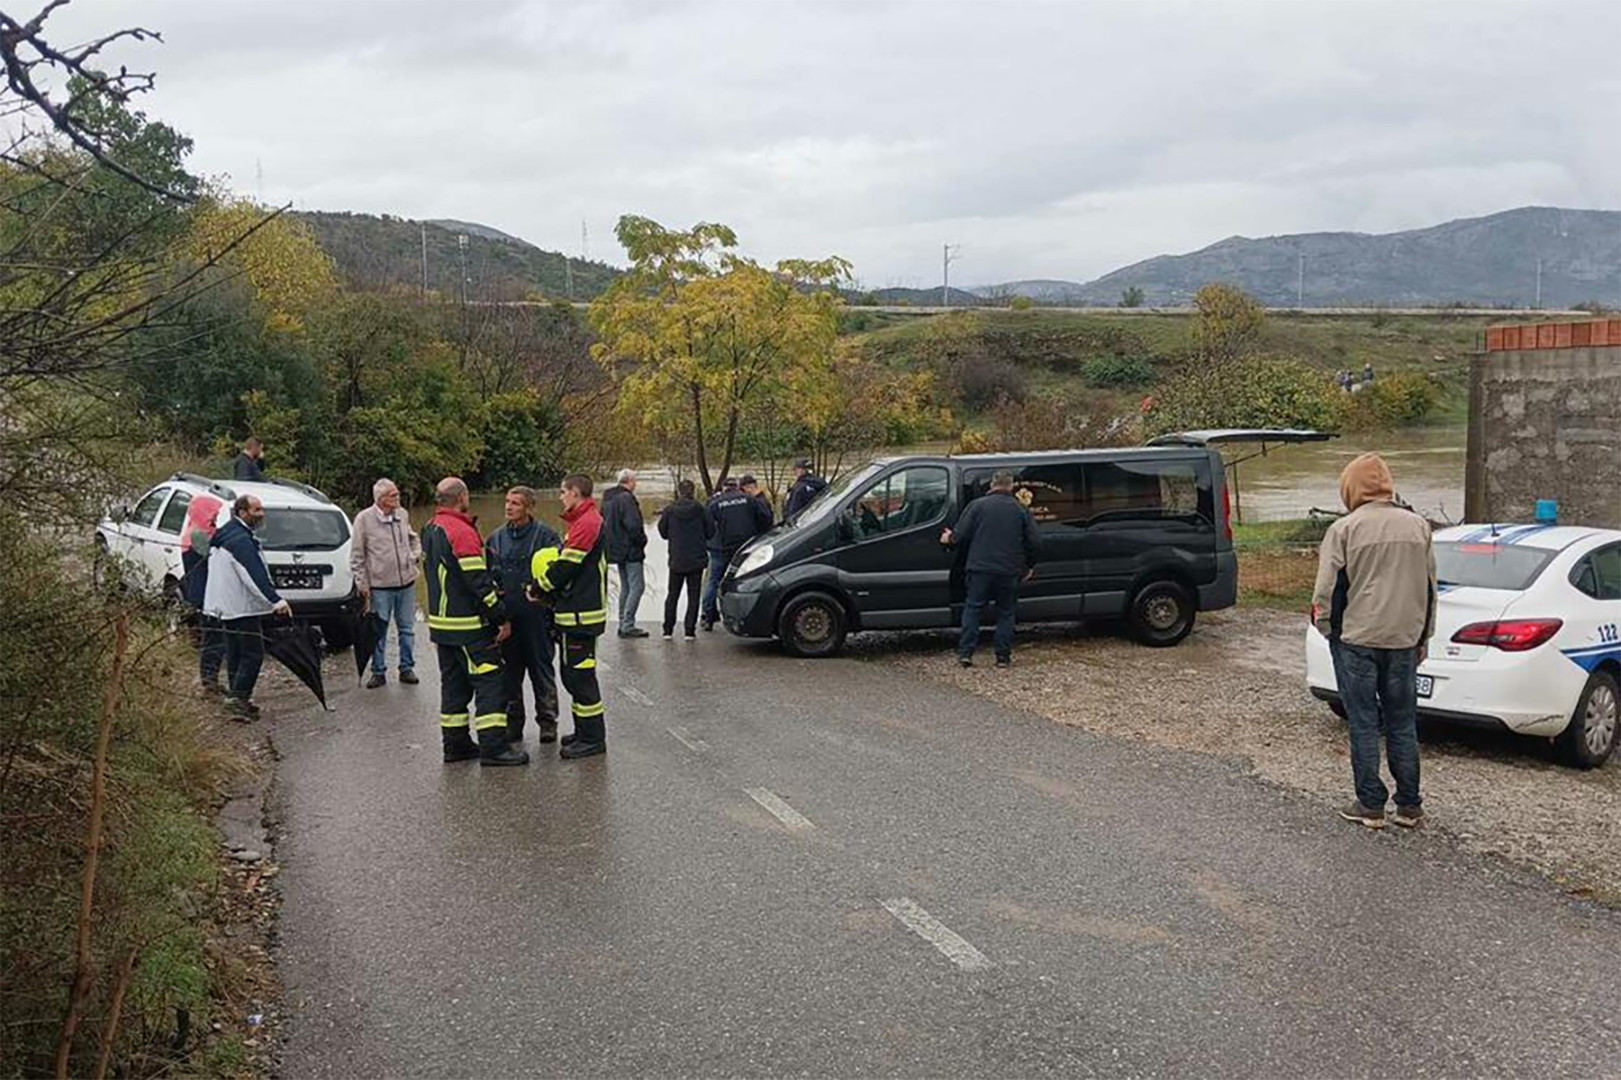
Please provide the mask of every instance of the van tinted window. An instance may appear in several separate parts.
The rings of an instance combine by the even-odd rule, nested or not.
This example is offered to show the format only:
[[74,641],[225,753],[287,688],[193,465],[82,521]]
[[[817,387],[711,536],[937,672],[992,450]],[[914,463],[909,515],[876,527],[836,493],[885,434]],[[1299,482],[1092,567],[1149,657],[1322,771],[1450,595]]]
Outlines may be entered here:
[[945,511],[949,488],[949,473],[939,466],[918,466],[894,473],[868,488],[850,507],[847,512],[852,530],[858,540],[886,532],[895,532],[935,522]]
[[1201,516],[1214,521],[1214,498],[1208,462],[1190,461],[1121,460],[1110,462],[1089,462],[1085,465],[1088,519],[1122,520]]
[[[1082,523],[1088,515],[1085,505],[1082,468],[1079,463],[1072,462],[1065,464],[1035,464],[1011,469],[1015,478],[1014,495],[1027,506],[1038,525],[1058,525]],[[965,474],[966,502],[981,497],[988,492],[993,469],[974,469]]]

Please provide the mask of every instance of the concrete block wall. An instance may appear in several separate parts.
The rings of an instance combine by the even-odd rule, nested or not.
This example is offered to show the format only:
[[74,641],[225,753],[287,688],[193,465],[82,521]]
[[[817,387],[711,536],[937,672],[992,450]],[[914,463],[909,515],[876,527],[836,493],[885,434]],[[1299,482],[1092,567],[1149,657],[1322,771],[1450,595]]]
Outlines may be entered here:
[[1562,523],[1621,528],[1621,346],[1611,345],[1492,351],[1477,356],[1472,365],[1465,501],[1468,521],[1531,521],[1537,498],[1557,499]]

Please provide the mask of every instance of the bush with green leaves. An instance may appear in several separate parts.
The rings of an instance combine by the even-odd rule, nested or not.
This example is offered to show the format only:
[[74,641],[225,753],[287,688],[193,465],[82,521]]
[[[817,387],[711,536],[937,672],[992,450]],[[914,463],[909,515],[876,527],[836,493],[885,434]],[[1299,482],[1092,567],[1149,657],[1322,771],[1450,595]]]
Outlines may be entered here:
[[1153,380],[1156,373],[1153,363],[1143,356],[1100,356],[1085,360],[1081,365],[1082,380],[1087,386],[1098,389],[1131,388],[1144,386]]
[[1337,396],[1337,426],[1345,430],[1363,430],[1396,427],[1422,423],[1440,402],[1441,386],[1433,379],[1420,371],[1400,371],[1381,376],[1371,383],[1360,384],[1357,393],[1339,392]]
[[525,389],[494,395],[484,403],[481,429],[484,451],[478,471],[468,480],[481,490],[501,490],[515,485],[544,486],[560,479],[567,469],[567,448],[566,427],[562,409],[532,390]]
[[1276,427],[1335,428],[1339,415],[1338,391],[1325,377],[1323,371],[1297,358],[1263,354],[1240,357],[1221,363],[1195,363],[1159,386],[1146,411],[1145,420],[1149,433],[1226,427],[1255,428]]
[[1010,308],[1016,311],[1030,311],[1034,306],[1034,300],[1028,296],[1019,295],[1012,297],[1009,303]]

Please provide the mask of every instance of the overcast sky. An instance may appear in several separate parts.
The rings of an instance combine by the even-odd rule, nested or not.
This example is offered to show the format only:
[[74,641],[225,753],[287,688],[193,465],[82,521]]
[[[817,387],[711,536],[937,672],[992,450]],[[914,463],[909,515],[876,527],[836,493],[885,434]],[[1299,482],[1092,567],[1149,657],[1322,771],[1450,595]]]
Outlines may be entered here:
[[160,75],[144,108],[195,138],[194,172],[228,175],[240,191],[299,207],[478,220],[552,249],[578,252],[584,220],[593,257],[620,261],[611,226],[621,213],[641,213],[672,226],[716,219],[736,227],[746,251],[762,259],[842,254],[867,286],[938,284],[942,242],[962,244],[952,280],[968,285],[1039,276],[1083,280],[1154,254],[1192,250],[1226,237],[1320,230],[1392,231],[1526,205],[1621,208],[1621,2],[1451,0],[1216,2],[682,2],[651,3],[357,0],[77,0],[50,23],[61,42],[135,22],[163,33],[166,43],[123,47],[113,59]]

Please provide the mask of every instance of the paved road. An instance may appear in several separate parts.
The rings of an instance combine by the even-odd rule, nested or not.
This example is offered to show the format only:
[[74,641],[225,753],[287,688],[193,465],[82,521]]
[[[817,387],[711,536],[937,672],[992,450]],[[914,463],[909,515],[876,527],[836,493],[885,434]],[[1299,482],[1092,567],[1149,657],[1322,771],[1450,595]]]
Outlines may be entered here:
[[527,769],[488,770],[438,761],[434,670],[422,687],[342,691],[337,714],[302,712],[275,720],[285,892],[281,960],[293,1007],[287,1076],[750,1075],[1621,1075],[1621,915],[1569,900],[1541,882],[1454,853],[1425,835],[1368,834],[1207,759],[1096,738],[862,661],[792,662],[761,646],[714,635],[697,642],[604,644],[611,754],[575,764],[547,755]]

